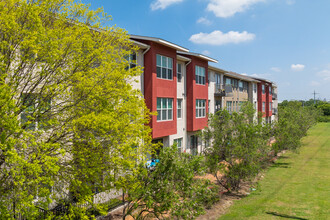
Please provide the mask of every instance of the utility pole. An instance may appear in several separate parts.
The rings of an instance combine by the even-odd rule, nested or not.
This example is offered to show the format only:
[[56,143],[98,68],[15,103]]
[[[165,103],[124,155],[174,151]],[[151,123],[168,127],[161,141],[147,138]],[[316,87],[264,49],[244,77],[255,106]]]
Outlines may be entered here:
[[318,93],[316,93],[314,89],[314,92],[312,93],[314,96],[314,106],[316,103],[316,94],[320,94]]

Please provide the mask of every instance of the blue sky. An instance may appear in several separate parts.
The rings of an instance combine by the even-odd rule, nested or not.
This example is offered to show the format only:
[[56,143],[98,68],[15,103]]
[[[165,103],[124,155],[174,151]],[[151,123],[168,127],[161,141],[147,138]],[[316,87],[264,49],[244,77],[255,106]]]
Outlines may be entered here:
[[83,0],[82,3],[90,3],[93,9],[103,7],[105,12],[113,16],[113,20],[109,25],[116,25],[127,30],[129,34],[133,34],[146,36],[159,37],[187,48],[192,52],[202,53],[218,60],[218,64],[210,64],[217,67],[243,74],[252,75],[269,79],[277,83],[279,100],[303,99],[307,100],[313,97],[314,90],[318,93],[317,98],[330,100],[330,0],[324,0],[188,0]]

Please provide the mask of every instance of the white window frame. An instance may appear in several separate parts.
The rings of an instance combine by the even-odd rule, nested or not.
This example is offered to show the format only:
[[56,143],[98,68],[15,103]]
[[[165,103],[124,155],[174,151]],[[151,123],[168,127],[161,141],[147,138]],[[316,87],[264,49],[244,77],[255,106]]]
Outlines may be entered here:
[[182,108],[183,99],[179,98],[177,98],[177,119],[182,119],[183,115],[182,117],[182,111],[183,113]]
[[[157,117],[157,121],[172,121],[173,119],[173,98],[159,98],[161,97],[157,98],[157,113],[158,113]],[[170,102],[172,105],[172,107],[170,109],[169,104]],[[159,103],[160,101],[160,106],[158,105]],[[165,118],[164,116],[165,113]]]
[[207,84],[206,83],[206,81],[205,68],[197,65],[195,67],[195,78],[196,78],[195,80],[196,84],[203,85]]
[[182,137],[180,138],[174,139],[174,143],[176,143],[178,152],[181,153],[182,152],[182,148],[183,138]]
[[262,84],[262,94],[265,94],[265,86],[266,85]]
[[265,112],[265,104],[266,106],[265,102],[262,102],[262,111]]
[[[156,57],[157,78],[169,80],[173,80],[173,59],[169,57],[163,56],[164,55],[157,54]],[[165,75],[165,76],[162,75],[166,74]]]
[[253,89],[254,93],[257,93],[257,84],[254,83],[253,85]]
[[182,66],[184,66],[180,63],[177,63],[177,82],[180,82],[181,84],[182,80],[182,74],[183,76],[182,72],[182,68],[183,70]]
[[196,99],[196,118],[205,118],[206,116],[206,100],[204,99]]
[[230,114],[232,111],[232,101],[227,101],[226,104],[226,109]]
[[127,65],[126,70],[129,70],[136,67],[137,65],[137,53],[133,52],[129,54],[130,55],[125,56],[125,58],[128,62],[128,67]]

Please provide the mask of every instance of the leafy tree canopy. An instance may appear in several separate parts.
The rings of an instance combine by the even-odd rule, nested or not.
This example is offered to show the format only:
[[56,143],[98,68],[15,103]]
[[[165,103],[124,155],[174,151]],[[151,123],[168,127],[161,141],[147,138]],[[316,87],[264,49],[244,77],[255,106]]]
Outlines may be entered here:
[[[88,201],[93,205],[92,196],[95,190],[104,191],[115,187],[121,188],[118,175],[128,177],[134,173],[137,167],[151,147],[149,134],[150,129],[145,126],[148,122],[148,111],[139,91],[134,90],[129,83],[142,72],[140,67],[128,69],[128,61],[124,58],[137,49],[131,44],[125,31],[115,26],[106,26],[112,18],[101,10],[103,9],[91,10],[85,5],[72,0],[1,0],[0,5],[0,182],[0,219],[11,219],[18,212],[30,219],[37,215],[37,206],[47,208],[56,201],[63,200],[84,204]],[[70,210],[75,213],[75,205]]]

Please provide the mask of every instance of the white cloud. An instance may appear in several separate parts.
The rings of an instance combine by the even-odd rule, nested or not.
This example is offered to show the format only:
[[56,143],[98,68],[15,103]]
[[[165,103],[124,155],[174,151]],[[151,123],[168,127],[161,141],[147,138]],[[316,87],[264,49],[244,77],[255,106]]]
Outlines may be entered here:
[[330,81],[330,70],[326,70],[328,69],[321,71],[317,73],[318,76],[322,78],[323,81]]
[[286,4],[291,5],[295,4],[295,0],[286,0]]
[[321,83],[316,81],[311,81],[310,85],[313,86],[317,86],[321,85]]
[[197,23],[206,25],[210,25],[213,23],[211,21],[204,17],[202,17],[198,19],[197,22]]
[[210,2],[207,7],[207,10],[212,12],[218,17],[220,17],[225,18],[230,17],[239,12],[242,12],[246,10],[252,5],[257,3],[267,1],[265,0],[210,0]]
[[253,40],[255,39],[255,34],[249,33],[245,31],[241,32],[242,33],[239,32],[231,31],[227,33],[224,33],[218,30],[216,30],[211,33],[200,33],[192,35],[189,40],[194,43],[198,44],[219,45],[223,45],[231,43],[235,43],[236,44]]
[[173,4],[182,2],[184,0],[157,0],[153,2],[150,6],[152,11],[160,9],[163,10],[169,6]]
[[205,55],[210,55],[211,53],[207,50],[205,50],[201,53]]
[[274,72],[281,72],[281,69],[277,67],[271,67],[270,69]]
[[291,67],[292,70],[295,71],[300,71],[304,70],[305,66],[306,65],[300,64],[292,64]]

